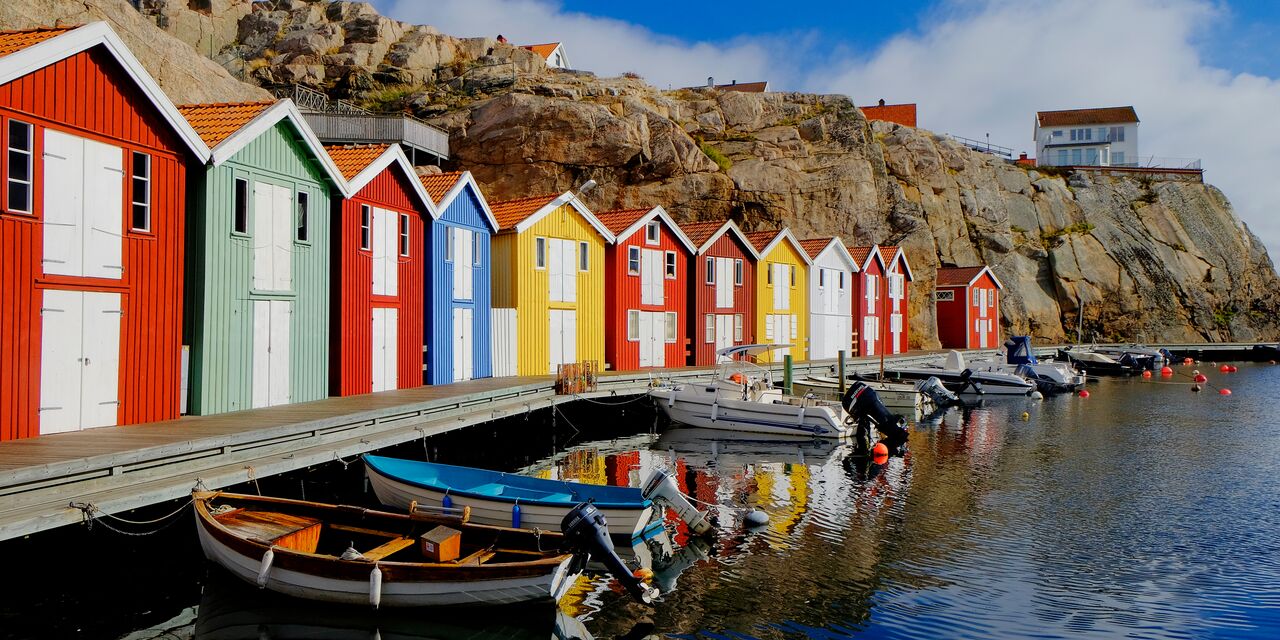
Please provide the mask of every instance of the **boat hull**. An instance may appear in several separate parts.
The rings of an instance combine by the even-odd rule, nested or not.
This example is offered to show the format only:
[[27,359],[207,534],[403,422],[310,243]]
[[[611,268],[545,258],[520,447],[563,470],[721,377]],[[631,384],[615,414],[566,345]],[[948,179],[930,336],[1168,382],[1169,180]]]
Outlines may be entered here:
[[[1017,384],[993,377],[989,378],[981,372],[973,372],[972,380],[978,384],[980,389],[961,378],[960,374],[939,369],[935,370],[930,369],[920,370],[898,369],[886,371],[886,377],[892,380],[924,380],[930,377],[937,377],[946,388],[957,394],[990,396],[995,395],[1026,396],[1037,389],[1034,383],[1023,380]],[[1001,373],[1000,378],[1005,378]]]
[[[921,393],[913,389],[898,389],[891,383],[883,383],[871,382],[870,385],[884,405],[892,409],[913,410],[923,413],[932,403]],[[839,389],[837,383],[809,378],[793,382],[793,390],[798,394],[812,393],[816,396],[829,399],[838,399]]]
[[816,406],[804,407],[787,404],[776,404],[730,399],[695,392],[688,386],[657,389],[650,392],[659,408],[672,421],[700,428],[775,435],[804,436],[819,438],[842,438],[851,434],[841,422],[841,418],[829,408]]

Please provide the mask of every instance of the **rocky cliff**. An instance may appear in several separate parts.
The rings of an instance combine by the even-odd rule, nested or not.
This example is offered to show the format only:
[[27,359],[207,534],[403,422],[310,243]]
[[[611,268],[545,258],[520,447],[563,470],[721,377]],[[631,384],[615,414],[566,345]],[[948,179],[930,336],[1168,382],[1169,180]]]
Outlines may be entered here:
[[250,4],[245,0],[142,0],[144,15],[233,71],[261,84],[302,83],[377,110],[414,112],[451,132],[452,164],[474,171],[492,199],[571,188],[592,177],[601,185],[586,198],[594,209],[660,204],[681,220],[731,217],[750,229],[789,224],[801,237],[835,233],[851,244],[888,243],[904,245],[914,270],[911,305],[914,347],[936,347],[931,290],[937,266],[990,264],[1006,286],[1002,307],[1004,330],[1048,341],[1083,339],[1169,341],[1276,339],[1280,334],[1280,281],[1263,246],[1235,215],[1227,198],[1211,185],[1143,176],[1121,178],[1025,168],[966,148],[926,130],[870,121],[844,96],[658,90],[638,78],[601,79],[587,73],[548,70],[533,53],[486,38],[454,38],[430,28],[386,19],[367,4],[289,0]]

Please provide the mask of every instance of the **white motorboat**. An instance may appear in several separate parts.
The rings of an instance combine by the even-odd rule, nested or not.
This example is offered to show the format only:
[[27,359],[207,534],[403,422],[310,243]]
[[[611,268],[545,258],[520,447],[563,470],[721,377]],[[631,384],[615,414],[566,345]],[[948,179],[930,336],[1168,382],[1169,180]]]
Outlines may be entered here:
[[935,376],[950,390],[958,394],[995,395],[1029,395],[1036,390],[1036,385],[1021,375],[996,371],[975,371],[967,365],[963,355],[957,351],[950,351],[943,362],[939,364],[929,364],[889,369],[885,371],[885,379],[923,380]]
[[714,381],[684,383],[653,389],[650,394],[662,412],[672,421],[697,427],[779,435],[801,435],[823,438],[839,438],[851,435],[853,429],[845,422],[848,415],[838,402],[785,395],[775,387],[770,370],[742,359],[790,345],[753,344],[724,348],[716,353],[721,361]]
[[1070,362],[1040,361],[1031,350],[1029,336],[1014,336],[1003,345],[1008,352],[1003,361],[998,358],[987,359],[969,362],[968,366],[973,372],[1007,373],[1021,376],[1035,383],[1038,389],[1045,394],[1072,392],[1083,388],[1087,377],[1077,370]]

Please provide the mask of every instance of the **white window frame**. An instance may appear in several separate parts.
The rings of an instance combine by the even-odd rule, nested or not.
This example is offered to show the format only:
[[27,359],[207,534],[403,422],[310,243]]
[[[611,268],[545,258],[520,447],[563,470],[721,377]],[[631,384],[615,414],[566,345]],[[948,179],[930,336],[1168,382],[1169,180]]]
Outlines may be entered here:
[[544,237],[535,237],[535,269],[545,270],[547,267],[547,239]]
[[774,263],[770,262],[765,265],[769,268],[766,269],[767,280],[766,285],[773,285],[773,270],[772,268]]
[[656,221],[646,224],[645,237],[645,243],[651,245],[656,245],[660,244],[660,223]]
[[309,223],[309,208],[310,200],[308,191],[299,188],[295,193],[294,203],[295,205],[295,242],[306,244],[310,244]]
[[411,222],[408,214],[400,213],[400,223],[399,236],[400,250],[399,255],[403,257],[409,257],[411,248],[410,236]]
[[590,267],[590,259],[589,244],[584,241],[579,241],[578,246],[579,251],[578,270],[580,272],[588,272]]
[[677,254],[673,251],[666,251],[664,258],[664,269],[665,279],[673,280],[677,278],[678,272],[678,267]]
[[677,342],[677,328],[678,316],[676,312],[664,312],[664,319],[665,343],[672,344]]
[[636,310],[627,310],[627,341],[632,342],[639,342],[639,327],[640,311]]
[[480,256],[481,244],[480,237],[480,233],[473,231],[471,235],[472,239],[472,266],[478,267],[481,263]]
[[250,222],[250,199],[249,182],[248,178],[236,177],[233,181],[233,190],[232,199],[233,203],[232,220],[232,234],[247,235]]
[[[142,152],[134,151],[132,153],[130,189],[131,193],[131,229],[135,231],[148,232],[152,231],[151,218],[152,210],[151,206],[152,164],[150,155]],[[137,211],[140,206],[143,213],[144,224],[139,227],[136,223]],[[139,163],[144,168],[144,172],[139,174]],[[138,186],[140,180],[143,186],[140,190]],[[142,159],[141,164],[138,159]]]
[[[33,213],[34,191],[33,183],[34,179],[34,125],[15,119],[9,119],[5,132],[4,145],[6,152],[5,200],[3,204],[6,211],[25,214],[29,215]],[[26,185],[26,198],[25,209],[10,208],[13,184]],[[10,144],[12,129],[15,125],[24,126],[26,130],[26,149],[14,149]],[[13,172],[13,158],[15,153],[19,155],[25,156],[26,168],[26,179],[15,178]]]
[[734,259],[734,268],[735,272],[734,277],[734,286],[742,286],[744,283],[744,263],[742,259]]
[[707,255],[705,259],[705,284],[710,285],[715,284],[715,257]]
[[734,315],[734,338],[735,342],[742,342],[744,339],[744,314],[739,313]]
[[454,227],[450,226],[443,226],[445,238],[445,261],[448,263],[454,263],[455,251]]
[[372,206],[365,204],[361,205],[360,249],[368,251],[372,249]]
[[715,344],[715,333],[716,323],[714,314],[705,314],[705,342],[708,344]]
[[639,276],[641,268],[641,249],[637,246],[628,246],[627,269],[628,276]]

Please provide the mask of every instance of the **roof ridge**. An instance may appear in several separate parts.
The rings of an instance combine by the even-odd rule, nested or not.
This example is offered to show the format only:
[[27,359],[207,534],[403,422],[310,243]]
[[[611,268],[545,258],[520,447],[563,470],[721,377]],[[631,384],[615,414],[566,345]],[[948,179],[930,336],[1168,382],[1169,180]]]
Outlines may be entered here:
[[187,108],[201,108],[220,107],[243,106],[253,106],[274,104],[280,101],[276,99],[274,100],[263,100],[251,101],[229,102],[199,103],[188,103],[175,105],[178,109]]

